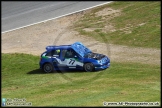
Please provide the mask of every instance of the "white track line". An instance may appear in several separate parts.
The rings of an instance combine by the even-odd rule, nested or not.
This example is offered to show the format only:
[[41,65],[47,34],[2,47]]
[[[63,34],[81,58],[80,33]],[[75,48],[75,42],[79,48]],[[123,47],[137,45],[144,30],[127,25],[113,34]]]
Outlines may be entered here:
[[51,20],[59,18],[73,14],[79,12],[93,8],[99,6],[113,2],[114,1],[110,1],[108,2],[107,2],[97,5],[87,8],[77,11],[70,13],[60,16],[53,18],[42,21],[35,23],[24,26],[13,29],[6,31],[2,32],[2,34],[5,33],[19,29],[26,27],[31,26],[35,24],[37,24]]

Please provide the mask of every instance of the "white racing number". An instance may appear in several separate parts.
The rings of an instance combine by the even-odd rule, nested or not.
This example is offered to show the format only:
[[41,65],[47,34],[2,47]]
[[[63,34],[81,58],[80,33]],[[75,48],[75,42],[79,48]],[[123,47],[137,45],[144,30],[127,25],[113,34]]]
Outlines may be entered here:
[[70,59],[69,64],[73,65],[75,62],[75,61],[76,60]]
[[71,58],[70,59],[66,59],[63,61],[59,60],[61,59],[56,58],[56,60],[57,60],[59,64],[70,66],[77,66],[75,65],[83,66],[83,63],[77,61]]

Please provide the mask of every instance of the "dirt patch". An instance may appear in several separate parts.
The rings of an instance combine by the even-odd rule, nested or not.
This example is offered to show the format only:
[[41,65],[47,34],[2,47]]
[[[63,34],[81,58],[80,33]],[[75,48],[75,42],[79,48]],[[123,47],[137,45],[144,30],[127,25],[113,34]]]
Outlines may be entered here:
[[111,8],[104,8],[104,9],[100,11],[95,13],[97,17],[98,16],[116,16],[120,15],[120,10],[115,10]]
[[[2,34],[2,53],[16,53],[14,52],[31,54],[40,56],[40,55],[44,50],[45,52],[45,47],[49,45],[58,45],[71,44],[77,41],[81,42],[95,52],[104,54],[110,57],[111,61],[122,62],[137,62],[151,64],[159,64],[160,66],[160,50],[158,49],[146,48],[134,48],[126,46],[115,45],[107,43],[103,43],[99,42],[92,38],[81,35],[77,32],[72,29],[71,28],[74,22],[76,22],[80,18],[87,12],[82,12],[57,19],[38,24],[20,29]],[[97,13],[97,15],[110,15],[115,14],[114,12],[118,13],[120,11],[113,11],[112,9],[108,8]],[[111,26],[106,26],[107,28],[111,28],[111,31],[115,29]],[[86,11],[89,12],[91,11]]]

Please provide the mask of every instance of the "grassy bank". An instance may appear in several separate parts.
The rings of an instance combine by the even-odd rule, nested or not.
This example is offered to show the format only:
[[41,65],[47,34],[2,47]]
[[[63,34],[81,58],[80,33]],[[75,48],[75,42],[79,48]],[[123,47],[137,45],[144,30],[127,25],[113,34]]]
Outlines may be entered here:
[[122,2],[113,2],[109,4],[92,9],[90,13],[85,14],[82,18],[82,19],[75,23],[74,28],[82,35],[90,36],[102,42],[106,39],[108,43],[138,47],[145,47],[160,48],[160,30],[161,26],[160,13],[160,7],[161,5],[159,1],[155,1],[150,2],[146,1],[140,2],[142,1],[134,1],[128,2],[130,1]]
[[32,106],[103,106],[103,102],[135,102],[160,102],[160,66],[156,65],[152,65],[132,63],[122,63],[112,62],[111,67],[105,70],[97,72],[71,72],[58,73],[58,72],[54,73],[46,74],[42,72],[38,69],[39,67],[38,62],[40,57],[26,54],[2,54],[2,81],[1,86],[2,94],[2,98],[12,98],[10,99],[19,98],[25,98],[27,102],[32,102]]

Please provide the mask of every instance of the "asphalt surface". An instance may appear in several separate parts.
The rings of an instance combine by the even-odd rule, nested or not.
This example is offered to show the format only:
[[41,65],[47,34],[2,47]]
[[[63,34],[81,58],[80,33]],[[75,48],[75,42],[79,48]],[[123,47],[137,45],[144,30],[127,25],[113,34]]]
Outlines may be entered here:
[[109,2],[107,1],[83,1],[85,2],[77,1],[71,1],[63,2],[55,1],[41,2],[33,1],[29,2],[17,1],[2,1],[1,4],[2,9],[1,13],[2,17],[1,16],[2,26],[2,33],[10,31],[21,28],[27,26],[28,26],[45,21],[57,18],[68,15],[69,14],[77,12],[91,7],[94,7],[100,4],[107,3]]

